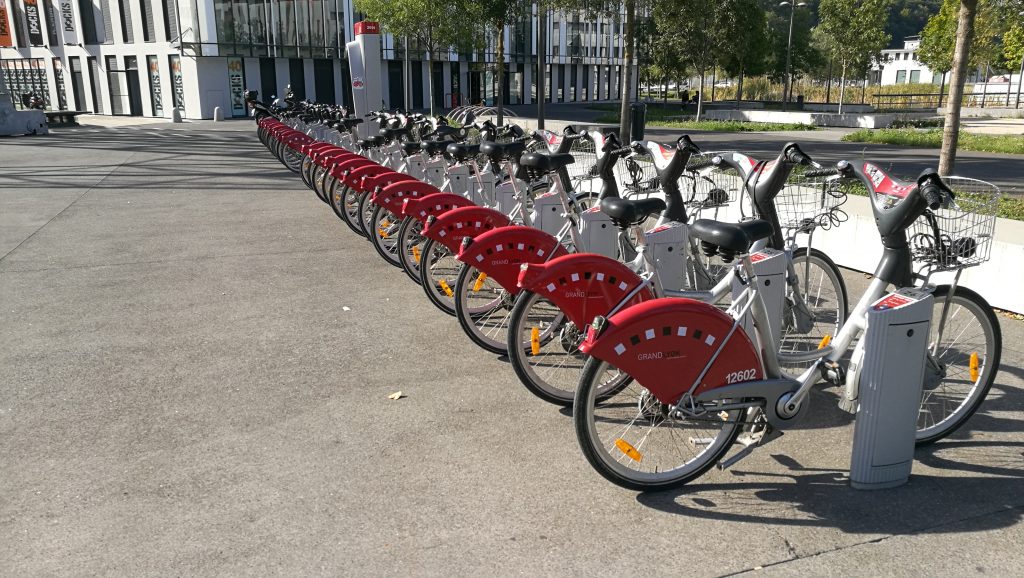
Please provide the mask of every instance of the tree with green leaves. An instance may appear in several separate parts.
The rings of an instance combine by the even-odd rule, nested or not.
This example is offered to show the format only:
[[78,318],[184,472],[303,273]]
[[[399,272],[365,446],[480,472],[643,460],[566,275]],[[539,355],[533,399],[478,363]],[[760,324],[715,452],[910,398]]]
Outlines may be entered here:
[[673,32],[666,34],[663,48],[685,56],[689,64],[700,75],[696,119],[700,120],[703,110],[706,72],[716,63],[721,37],[718,13],[723,8],[718,0],[690,0],[683,2],[664,0],[655,4],[653,14],[658,27],[662,30]]
[[416,39],[427,52],[427,58],[430,100],[430,114],[435,115],[435,92],[433,68],[433,62],[438,55],[449,50],[460,41],[460,36],[464,34],[464,20],[459,14],[459,6],[451,0],[354,0],[354,5],[357,10],[365,13],[368,19],[379,22],[385,30],[397,38],[402,37]]
[[841,78],[839,111],[841,115],[847,76],[851,74],[863,78],[873,61],[877,59],[890,40],[889,34],[885,31],[886,19],[892,0],[823,0],[819,6],[820,29],[830,52],[841,67]]
[[770,48],[770,39],[766,16],[758,0],[724,0],[719,12],[720,16],[718,25],[722,39],[720,64],[730,76],[737,77],[736,101],[741,101],[743,97],[743,85],[745,76],[763,74],[767,69],[767,55]]
[[505,59],[505,28],[529,15],[531,11],[532,2],[527,0],[462,0],[460,13],[462,23],[477,21],[482,22],[494,41],[495,49],[496,87],[497,96],[496,100],[497,124],[503,124],[503,118]]

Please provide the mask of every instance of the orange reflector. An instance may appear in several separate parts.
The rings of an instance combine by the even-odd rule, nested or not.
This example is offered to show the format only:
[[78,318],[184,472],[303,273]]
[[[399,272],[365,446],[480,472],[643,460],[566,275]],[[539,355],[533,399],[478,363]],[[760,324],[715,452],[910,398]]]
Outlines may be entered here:
[[979,366],[980,366],[978,354],[975,352],[970,355],[969,366],[970,373],[972,381],[977,381],[979,376]]
[[826,334],[826,335],[820,342],[818,348],[819,350],[824,348],[828,346],[830,344],[831,340],[831,336],[830,334]]
[[389,235],[385,229],[381,228],[378,231],[380,238],[384,239],[388,239]]
[[632,460],[639,462],[642,460],[642,454],[631,445],[631,444],[620,438],[615,441],[616,447]]
[[382,228],[386,228],[390,226],[392,224],[388,221],[390,220],[385,219],[380,223],[380,227]]
[[540,351],[539,328],[535,327],[531,329],[531,336],[530,340],[531,346],[531,351],[533,355],[538,355]]
[[415,262],[419,263],[420,259],[420,251],[418,246],[413,246],[412,248],[412,252]]
[[478,292],[482,287],[484,282],[487,277],[487,273],[481,272],[478,277],[473,287],[473,291]]
[[448,297],[453,297],[454,293],[453,291],[446,281],[446,280],[442,279],[439,283],[440,287]]

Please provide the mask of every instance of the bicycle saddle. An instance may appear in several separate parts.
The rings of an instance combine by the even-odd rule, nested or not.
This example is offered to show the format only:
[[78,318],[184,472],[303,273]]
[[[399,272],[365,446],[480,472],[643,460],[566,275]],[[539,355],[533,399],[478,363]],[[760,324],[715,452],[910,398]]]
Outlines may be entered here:
[[387,141],[391,141],[396,139],[409,133],[409,128],[390,128],[380,129],[379,135],[384,137]]
[[473,144],[453,143],[447,145],[446,152],[450,155],[458,162],[463,162],[480,153],[480,144]]
[[435,156],[443,152],[447,146],[452,141],[444,140],[426,140],[419,143],[422,150],[429,156]]
[[575,162],[572,155],[568,153],[552,154],[529,153],[523,155],[520,159],[520,166],[527,168],[531,170],[546,173],[553,172]]
[[362,148],[373,148],[381,146],[385,143],[385,137],[378,135],[367,139],[360,140],[359,143]]
[[601,200],[600,210],[611,218],[616,226],[622,227],[643,221],[649,216],[663,212],[667,208],[664,200],[660,198],[651,198],[636,200],[627,199],[616,197],[607,197]]
[[344,118],[340,120],[344,125],[346,127],[351,129],[353,127],[363,122],[363,119],[359,118]]
[[407,156],[413,155],[419,153],[421,150],[421,142],[406,142],[402,144],[402,148],[404,152]]
[[525,151],[526,143],[518,141],[507,143],[499,143],[488,141],[480,144],[480,153],[486,155],[493,163],[497,163],[507,159],[514,159],[518,157]]
[[772,225],[766,220],[757,219],[736,223],[726,223],[709,219],[698,219],[690,226],[690,233],[696,238],[708,244],[717,246],[731,253],[746,253],[754,242],[771,237],[774,232]]

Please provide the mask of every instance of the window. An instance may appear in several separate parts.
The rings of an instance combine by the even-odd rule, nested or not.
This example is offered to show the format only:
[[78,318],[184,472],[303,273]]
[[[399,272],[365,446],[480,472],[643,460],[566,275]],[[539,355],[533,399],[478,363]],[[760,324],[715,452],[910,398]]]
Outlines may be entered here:
[[560,55],[560,42],[561,38],[560,21],[554,20],[552,26],[552,36],[551,41],[552,53],[555,57]]
[[[53,4],[53,0],[43,0],[43,8],[46,19],[49,42],[50,46],[60,46],[62,43],[59,37],[57,28],[58,16]],[[55,70],[55,79],[59,73]],[[66,105],[60,108],[66,109]]]
[[134,43],[134,34],[130,9],[130,2],[126,2],[125,0],[117,0],[120,8],[120,18],[122,29],[122,37],[125,44]]
[[[98,44],[99,42],[96,24],[94,8],[91,0],[78,0],[78,4],[81,21],[81,26],[83,33],[83,40],[84,44]],[[80,105],[80,109],[85,110],[85,105]]]
[[[170,42],[175,42],[179,41],[178,20],[177,7],[176,0],[161,0],[164,22],[164,31],[166,40]],[[88,0],[79,0],[83,2]]]
[[103,43],[108,44],[112,43],[112,32],[113,28],[112,23],[112,17],[110,5],[110,0],[100,0],[100,4],[104,29],[104,38]]
[[906,81],[907,70],[898,70],[896,75],[896,79],[895,84],[904,84]]
[[153,42],[156,40],[155,35],[155,23],[153,11],[152,0],[141,0],[142,19],[143,29],[143,38],[144,42]]
[[911,70],[910,73],[909,82],[913,84],[914,83],[920,83],[920,78],[921,70]]

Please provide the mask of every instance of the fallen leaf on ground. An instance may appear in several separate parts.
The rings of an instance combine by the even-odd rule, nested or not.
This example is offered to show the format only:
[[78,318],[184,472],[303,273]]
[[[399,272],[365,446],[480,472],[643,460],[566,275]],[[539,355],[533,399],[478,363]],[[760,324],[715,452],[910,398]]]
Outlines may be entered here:
[[347,306],[343,306],[343,311],[351,311],[351,308]]
[[398,400],[404,397],[407,397],[400,391],[393,393],[388,396],[390,400]]

